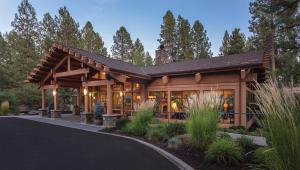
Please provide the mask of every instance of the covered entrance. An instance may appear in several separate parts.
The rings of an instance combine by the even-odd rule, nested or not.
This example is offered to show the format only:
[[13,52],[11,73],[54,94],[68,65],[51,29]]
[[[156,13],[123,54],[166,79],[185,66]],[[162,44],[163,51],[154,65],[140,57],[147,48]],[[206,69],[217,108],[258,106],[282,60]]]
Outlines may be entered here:
[[134,110],[134,106],[145,100],[145,85],[151,78],[140,73],[139,68],[127,63],[120,64],[120,61],[115,59],[104,57],[99,57],[98,55],[74,48],[71,48],[56,44],[53,44],[49,51],[41,61],[41,63],[37,65],[27,78],[28,82],[39,83],[42,95],[42,112],[46,112],[46,90],[51,90],[53,95],[53,109],[50,116],[55,118],[61,116],[60,104],[59,100],[60,92],[60,88],[70,88],[74,89],[74,97],[73,104],[80,109],[81,113],[87,113],[94,112],[95,102],[102,102],[106,114],[113,114],[131,116]]

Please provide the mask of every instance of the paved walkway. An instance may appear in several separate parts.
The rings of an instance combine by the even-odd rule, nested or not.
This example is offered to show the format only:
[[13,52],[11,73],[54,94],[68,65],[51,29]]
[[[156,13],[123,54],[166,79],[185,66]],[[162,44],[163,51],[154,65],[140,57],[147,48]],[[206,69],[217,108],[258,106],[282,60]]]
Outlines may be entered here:
[[19,116],[19,118],[21,118],[35,121],[45,123],[61,126],[78,129],[87,131],[96,132],[103,129],[103,128],[104,127],[91,124],[86,124],[81,122],[81,123],[77,121],[74,121],[70,119],[60,118],[55,119],[51,118],[42,117],[38,115],[34,116]]
[[[97,170],[101,169],[106,170],[116,170],[120,169],[125,170],[127,169],[132,170],[139,169],[148,170],[174,170],[178,169],[173,163],[154,150],[146,146],[135,141],[115,136],[100,134],[87,131],[96,131],[98,127],[90,126],[82,130],[76,130],[72,122],[67,125],[73,128],[61,127],[61,121],[29,116],[27,116],[22,119],[13,117],[4,118],[0,118],[0,151],[1,169],[10,170],[54,170],[64,170],[68,169],[77,170]],[[82,125],[76,125],[78,129]],[[38,123],[42,120],[44,123]]]

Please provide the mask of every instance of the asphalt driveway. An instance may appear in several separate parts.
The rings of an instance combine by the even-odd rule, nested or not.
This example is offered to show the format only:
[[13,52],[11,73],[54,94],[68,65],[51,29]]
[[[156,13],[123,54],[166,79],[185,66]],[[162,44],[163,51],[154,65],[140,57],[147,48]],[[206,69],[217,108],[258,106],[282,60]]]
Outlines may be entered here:
[[178,169],[177,167],[155,151],[139,143],[123,138],[89,132],[63,127],[16,118],[0,118],[0,169],[3,170],[97,170],[132,170],[136,169],[141,170],[166,170],[170,169],[174,170]]

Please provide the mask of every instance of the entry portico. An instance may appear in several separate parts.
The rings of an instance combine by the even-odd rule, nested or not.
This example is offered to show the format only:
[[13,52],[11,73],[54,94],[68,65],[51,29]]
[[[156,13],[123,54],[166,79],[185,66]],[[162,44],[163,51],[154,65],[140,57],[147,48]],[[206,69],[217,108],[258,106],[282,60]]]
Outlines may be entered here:
[[60,93],[60,88],[73,88],[76,92],[76,104],[86,113],[93,112],[95,101],[103,102],[107,114],[118,114],[126,116],[131,116],[134,111],[134,105],[146,100],[147,99],[155,100],[157,104],[155,105],[156,116],[162,120],[181,119],[181,115],[186,111],[184,105],[185,102],[189,96],[195,93],[205,93],[206,91],[215,90],[219,92],[224,101],[223,105],[222,114],[227,121],[222,123],[231,124],[237,126],[248,126],[251,120],[251,115],[249,112],[254,100],[252,84],[253,81],[262,82],[265,80],[268,73],[270,59],[268,51],[240,54],[179,62],[143,68],[115,59],[102,56],[79,49],[57,44],[53,44],[49,51],[27,78],[27,82],[38,83],[41,90],[42,98],[42,110],[46,110],[46,103],[45,90],[52,90],[54,107],[51,117],[60,117],[58,97]]

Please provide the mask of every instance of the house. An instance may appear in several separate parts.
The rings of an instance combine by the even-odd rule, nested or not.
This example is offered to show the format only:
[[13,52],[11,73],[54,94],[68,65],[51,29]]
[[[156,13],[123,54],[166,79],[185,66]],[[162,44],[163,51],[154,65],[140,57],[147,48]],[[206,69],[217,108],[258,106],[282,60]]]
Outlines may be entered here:
[[[114,114],[131,116],[134,112],[134,105],[139,103],[147,99],[155,100],[157,103],[155,108],[156,114],[161,120],[170,121],[178,119],[183,119],[185,110],[184,103],[190,95],[199,92],[204,93],[211,90],[218,91],[223,100],[222,109],[222,122],[228,125],[243,126],[247,127],[252,120],[251,108],[253,108],[254,97],[252,83],[256,81],[260,83],[265,81],[268,74],[270,59],[270,51],[266,50],[204,59],[190,60],[180,62],[170,63],[142,68],[119,60],[101,56],[79,49],[57,44],[53,44],[49,51],[27,78],[27,82],[34,83],[39,83],[42,95],[42,110],[46,110],[46,105],[45,90],[52,90],[54,98],[54,109],[52,113],[52,117],[59,117],[59,89],[63,87],[76,89],[77,95],[75,102],[85,113],[92,112],[96,101],[104,103],[107,114]],[[156,54],[164,54],[164,52],[159,52],[164,48],[159,48]]]

